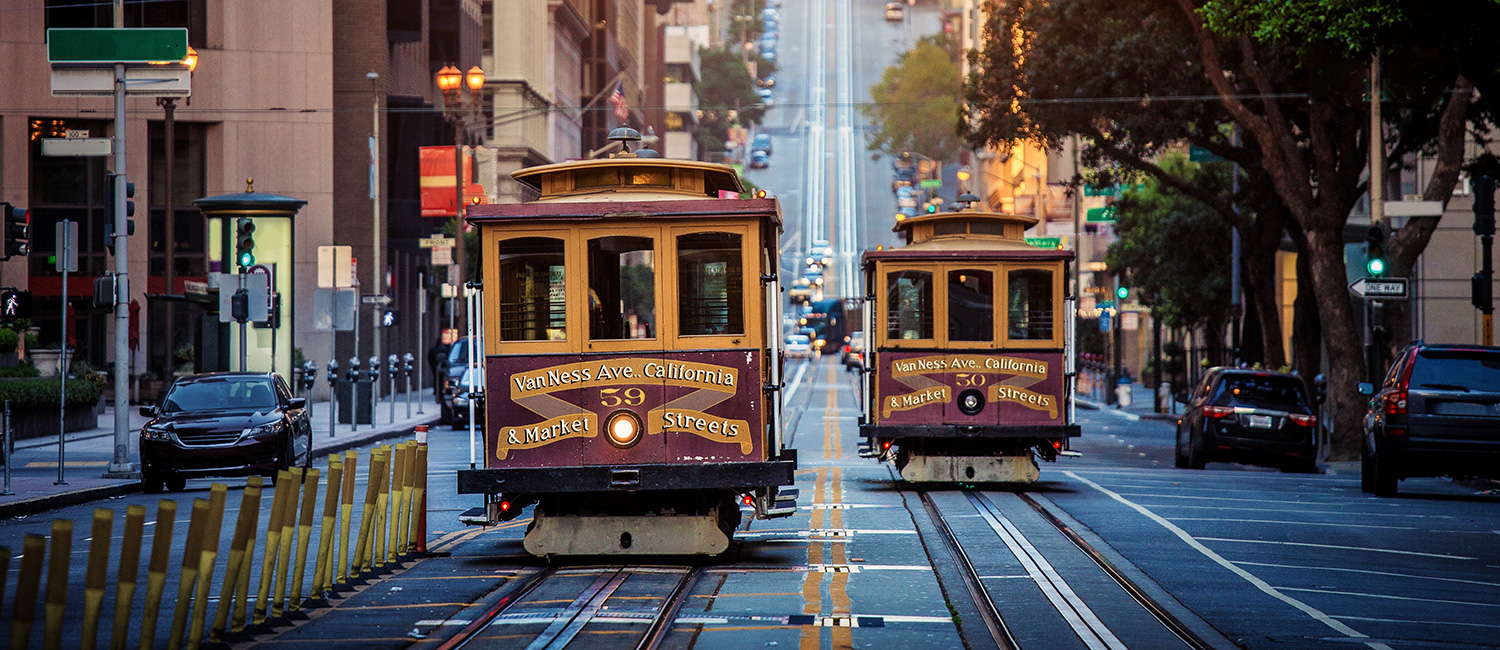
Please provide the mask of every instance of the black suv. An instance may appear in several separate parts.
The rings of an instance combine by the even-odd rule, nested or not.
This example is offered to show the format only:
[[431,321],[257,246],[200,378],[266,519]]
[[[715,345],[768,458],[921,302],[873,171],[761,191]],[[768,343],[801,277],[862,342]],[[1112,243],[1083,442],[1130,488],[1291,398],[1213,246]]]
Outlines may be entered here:
[[[452,344],[442,370],[443,383],[435,391],[437,400],[441,406],[441,423],[459,425],[455,415],[454,395],[460,391],[459,382],[470,362],[469,355],[470,337],[462,337]],[[478,367],[483,368],[484,351],[481,342],[475,342],[477,355],[482,360]],[[466,402],[462,408],[467,409]]]
[[1359,384],[1359,393],[1372,396],[1364,422],[1361,488],[1381,496],[1395,496],[1399,479],[1426,476],[1473,476],[1500,479],[1500,348],[1468,345],[1430,345],[1419,342],[1406,347],[1396,359],[1379,387],[1366,383]]
[[1175,461],[1178,468],[1202,469],[1209,461],[1232,461],[1279,467],[1286,471],[1317,472],[1318,419],[1302,379],[1296,375],[1268,371],[1220,367],[1210,369],[1195,388],[1177,428]]

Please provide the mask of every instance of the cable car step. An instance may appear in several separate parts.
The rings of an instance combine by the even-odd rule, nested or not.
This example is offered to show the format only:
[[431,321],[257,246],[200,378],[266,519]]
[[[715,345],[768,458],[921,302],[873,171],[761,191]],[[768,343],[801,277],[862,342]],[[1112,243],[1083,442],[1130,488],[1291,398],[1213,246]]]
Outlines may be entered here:
[[488,516],[487,509],[483,506],[468,509],[459,515],[459,521],[465,525],[472,525],[487,526],[493,523]]
[[797,511],[797,501],[800,493],[798,488],[786,486],[773,488],[771,505],[765,510],[764,517],[770,518],[790,516]]

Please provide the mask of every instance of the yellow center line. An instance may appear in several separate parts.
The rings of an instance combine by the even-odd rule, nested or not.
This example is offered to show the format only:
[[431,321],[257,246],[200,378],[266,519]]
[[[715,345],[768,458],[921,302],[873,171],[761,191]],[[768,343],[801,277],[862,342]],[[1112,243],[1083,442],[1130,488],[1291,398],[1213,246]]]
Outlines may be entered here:
[[[804,615],[821,616],[822,608],[821,588],[823,577],[821,573],[809,571],[805,576],[802,591],[804,602]],[[815,626],[802,627],[800,634],[799,650],[819,650],[821,643],[821,629]],[[829,475],[828,468],[818,468],[815,480],[815,497],[818,502],[823,502],[827,493],[826,479]],[[823,563],[823,551],[825,544],[819,541],[812,541],[808,547],[808,564],[819,564]],[[823,510],[812,510],[810,517],[809,530],[817,530],[823,527]]]

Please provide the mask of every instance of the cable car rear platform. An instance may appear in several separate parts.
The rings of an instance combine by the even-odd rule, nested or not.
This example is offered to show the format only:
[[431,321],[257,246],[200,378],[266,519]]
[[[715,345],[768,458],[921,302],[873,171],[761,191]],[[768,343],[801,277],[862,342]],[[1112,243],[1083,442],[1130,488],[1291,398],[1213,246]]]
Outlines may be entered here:
[[1061,425],[1009,425],[1011,426],[949,424],[945,425],[882,425],[862,424],[859,428],[859,435],[864,438],[1043,438],[1079,437],[1081,433],[1080,424]]
[[778,460],[762,462],[728,462],[693,464],[684,463],[518,468],[489,468],[458,471],[458,494],[542,494],[580,492],[633,492],[727,488],[746,489],[795,484],[796,450],[786,449]]

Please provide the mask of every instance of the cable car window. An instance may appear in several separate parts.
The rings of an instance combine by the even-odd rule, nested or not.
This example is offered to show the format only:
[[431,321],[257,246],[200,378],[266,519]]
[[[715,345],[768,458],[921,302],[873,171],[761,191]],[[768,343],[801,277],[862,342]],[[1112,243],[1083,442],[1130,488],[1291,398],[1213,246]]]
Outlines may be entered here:
[[677,238],[679,289],[679,335],[721,335],[744,334],[742,236],[737,234],[713,232],[682,235]]
[[999,236],[1005,236],[1005,224],[988,221],[971,221],[969,227],[971,234],[977,234]]
[[1047,270],[1028,269],[1010,271],[1008,277],[1008,336],[1015,340],[1049,340],[1053,338],[1053,273]]
[[531,237],[500,241],[498,247],[500,306],[500,338],[505,341],[566,341],[566,293],[563,240],[551,238]]
[[967,233],[967,221],[946,221],[934,224],[934,235],[962,235]]
[[656,337],[654,240],[646,237],[615,236],[592,239],[588,242],[590,334],[591,339],[651,339]]
[[888,307],[887,322],[887,338],[895,340],[918,340],[933,339],[933,318],[932,311],[933,297],[932,272],[908,270],[888,274],[887,303]]
[[994,311],[993,275],[990,271],[978,270],[955,270],[948,273],[948,321],[949,339],[953,341],[994,341],[993,315]]

